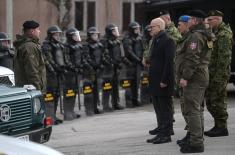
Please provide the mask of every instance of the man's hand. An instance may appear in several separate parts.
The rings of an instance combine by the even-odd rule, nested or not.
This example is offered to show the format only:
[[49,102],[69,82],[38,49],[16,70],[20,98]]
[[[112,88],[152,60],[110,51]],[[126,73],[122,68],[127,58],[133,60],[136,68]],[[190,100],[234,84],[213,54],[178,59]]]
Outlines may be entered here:
[[187,85],[187,80],[183,79],[180,79],[180,81],[179,85],[182,87],[186,87]]
[[160,87],[163,88],[167,87],[167,84],[160,82]]

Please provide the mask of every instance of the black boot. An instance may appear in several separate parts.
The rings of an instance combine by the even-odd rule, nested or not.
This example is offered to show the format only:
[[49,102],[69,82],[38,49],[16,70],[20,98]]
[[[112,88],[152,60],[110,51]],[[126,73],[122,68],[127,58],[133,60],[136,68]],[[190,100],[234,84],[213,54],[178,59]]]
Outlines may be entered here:
[[158,138],[151,143],[155,144],[159,144],[172,142],[171,141],[171,136],[159,136],[159,138]]
[[113,107],[114,110],[123,110],[125,108],[119,104],[115,104]]
[[228,136],[229,134],[227,128],[220,128],[215,126],[215,128],[214,126],[211,130],[204,132],[204,135],[211,137],[215,137]]
[[63,120],[60,119],[56,117],[54,119],[54,125],[57,125],[63,123]]
[[94,111],[95,114],[102,114],[103,112],[103,111],[98,109],[97,107]]
[[186,136],[180,140],[177,140],[176,143],[180,146],[182,147],[184,144],[188,144],[189,143],[190,133],[191,132],[187,132]]
[[182,146],[180,150],[181,153],[199,153],[204,152],[204,146],[192,146],[188,144],[187,144],[183,146]]

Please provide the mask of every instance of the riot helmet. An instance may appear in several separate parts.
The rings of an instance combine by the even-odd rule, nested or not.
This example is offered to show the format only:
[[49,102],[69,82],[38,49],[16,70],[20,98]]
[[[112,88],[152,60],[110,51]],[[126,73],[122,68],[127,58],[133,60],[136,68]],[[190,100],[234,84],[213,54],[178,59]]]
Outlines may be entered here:
[[131,22],[128,26],[129,28],[129,32],[134,35],[139,35],[140,33],[140,27],[139,23],[135,22]]
[[56,25],[49,27],[47,31],[47,36],[48,34],[49,39],[51,39],[55,41],[60,41],[61,39],[61,34],[62,32],[60,28]]
[[80,42],[81,40],[80,33],[76,28],[72,27],[73,28],[69,28],[66,32],[66,36],[68,41],[76,42]]
[[9,48],[10,46],[10,40],[9,36],[5,33],[4,32],[0,32],[0,47],[2,47]]
[[99,40],[99,36],[100,32],[98,31],[96,27],[90,27],[87,32],[88,41],[89,40],[95,41],[95,42]]
[[119,37],[120,35],[118,29],[118,27],[114,24],[108,24],[105,29],[106,35],[110,36]]

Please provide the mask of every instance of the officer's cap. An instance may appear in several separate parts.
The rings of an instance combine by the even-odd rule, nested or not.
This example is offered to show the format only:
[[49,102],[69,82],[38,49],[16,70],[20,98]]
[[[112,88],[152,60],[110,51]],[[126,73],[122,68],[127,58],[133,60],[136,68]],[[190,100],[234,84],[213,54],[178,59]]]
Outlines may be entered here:
[[26,29],[34,29],[39,27],[40,26],[39,23],[33,20],[29,20],[31,21],[25,21],[23,24],[23,28]]
[[181,22],[188,22],[190,18],[191,17],[187,15],[183,15],[179,17],[178,21]]
[[169,14],[169,11],[165,10],[163,10],[159,12],[159,14],[160,16]]
[[210,12],[209,10],[208,16],[219,16],[223,17],[223,13],[221,11],[217,10],[211,10]]
[[189,11],[187,15],[198,18],[204,18],[202,19],[206,18],[206,14],[201,10],[192,10],[190,11]]

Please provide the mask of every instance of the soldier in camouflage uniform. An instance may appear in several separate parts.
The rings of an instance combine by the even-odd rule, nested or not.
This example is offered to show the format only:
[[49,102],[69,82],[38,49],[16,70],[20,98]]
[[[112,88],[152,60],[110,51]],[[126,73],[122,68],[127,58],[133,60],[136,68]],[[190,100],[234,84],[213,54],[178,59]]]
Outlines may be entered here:
[[10,48],[10,39],[6,33],[2,32],[0,32],[0,66],[3,66],[8,68],[12,70],[13,70],[13,64],[14,50]]
[[41,90],[44,94],[46,90],[46,70],[45,65],[40,46],[39,40],[40,32],[39,27],[39,23],[38,23],[34,21],[25,21],[23,25],[23,35],[17,35],[16,38],[17,39],[14,43],[15,48],[16,52],[14,56],[14,64],[15,82],[16,86],[21,87],[25,85],[33,85],[37,90]]
[[188,21],[190,31],[187,38],[185,38],[184,42],[178,46],[177,52],[176,63],[176,70],[179,86],[183,88],[184,104],[184,115],[188,121],[188,130],[190,133],[189,140],[182,145],[180,151],[183,153],[189,153],[204,152],[204,143],[203,132],[204,128],[203,109],[203,104],[204,94],[207,87],[209,83],[209,74],[208,67],[210,59],[210,55],[213,44],[211,40],[211,36],[207,31],[204,24],[205,13],[199,10],[194,10],[188,13],[190,17],[189,22]]
[[230,75],[230,67],[232,52],[232,40],[233,34],[230,26],[224,23],[222,18],[224,13],[214,10],[209,12],[209,17],[207,18],[209,26],[211,27],[214,33],[216,38],[214,42],[214,47],[212,52],[211,61],[209,66],[210,76],[210,80],[209,87],[206,93],[206,103],[208,111],[209,111],[214,119],[215,124],[213,128],[205,132],[204,134],[210,137],[226,136],[228,135],[227,124],[228,115],[227,108],[227,103],[225,103],[226,95],[227,97],[226,87],[228,83]]
[[170,15],[168,11],[160,11],[160,19],[161,17],[164,21],[166,25],[165,32],[173,39],[176,44],[177,44],[180,39],[181,39],[181,35],[178,30],[175,26],[175,25],[171,20],[171,19]]
[[[178,22],[178,29],[182,36],[182,38],[178,41],[176,53],[176,61],[177,59],[178,53],[180,53],[183,47],[184,47],[190,33],[189,30],[188,22],[190,18],[190,16],[184,15],[182,16],[180,16]],[[182,114],[185,120],[186,125],[185,130],[189,130],[188,129],[188,122],[185,111],[184,110],[184,102],[183,93],[180,97],[180,102]],[[180,145],[187,141],[188,141],[190,133],[187,131],[187,132],[186,136],[182,139],[181,140],[177,140],[177,144]],[[177,81],[178,82],[181,80],[177,77],[180,77],[179,71],[177,75],[177,73],[175,74],[176,82],[178,85]],[[178,89],[182,90],[181,88]]]

